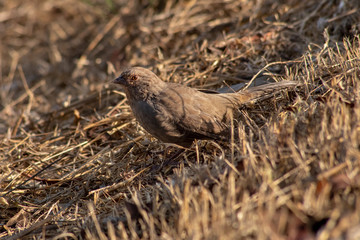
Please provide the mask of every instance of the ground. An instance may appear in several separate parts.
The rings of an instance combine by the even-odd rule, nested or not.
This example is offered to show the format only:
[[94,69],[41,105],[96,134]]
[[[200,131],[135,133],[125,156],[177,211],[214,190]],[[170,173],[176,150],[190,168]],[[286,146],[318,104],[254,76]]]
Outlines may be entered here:
[[[98,0],[29,1],[13,0],[0,2],[0,238],[13,239],[290,239],[360,239],[360,2],[353,0],[312,0],[304,1],[244,0],[152,1]],[[241,107],[240,116],[234,121],[236,138],[230,142],[198,141],[170,164],[164,165],[178,148],[160,142],[144,131],[134,118],[122,90],[110,83],[122,70],[131,66],[142,66],[152,70],[165,81],[176,82],[201,89],[218,89],[229,85],[290,80],[299,82],[299,87],[282,92],[269,99]]]

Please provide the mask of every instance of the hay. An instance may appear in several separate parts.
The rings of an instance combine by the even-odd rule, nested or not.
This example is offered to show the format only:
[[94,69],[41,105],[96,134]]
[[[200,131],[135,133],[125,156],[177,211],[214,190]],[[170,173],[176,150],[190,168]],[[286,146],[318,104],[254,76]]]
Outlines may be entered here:
[[[354,1],[247,1],[132,1],[27,1],[13,0],[0,3],[0,70],[0,237],[7,239],[28,238],[123,239],[268,239],[359,238],[360,126],[359,84],[360,72],[359,4]],[[108,83],[125,66],[147,66],[163,79],[200,88],[215,89],[251,81],[290,80],[301,82],[302,87],[240,110],[243,114],[238,120],[240,140],[234,143],[201,141],[179,157],[178,164],[160,168],[177,148],[167,147],[146,133],[136,122],[122,92]]]

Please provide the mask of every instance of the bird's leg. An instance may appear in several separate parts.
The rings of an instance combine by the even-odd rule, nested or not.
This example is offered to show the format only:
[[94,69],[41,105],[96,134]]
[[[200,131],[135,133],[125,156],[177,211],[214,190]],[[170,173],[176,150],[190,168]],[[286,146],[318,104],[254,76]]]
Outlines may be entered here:
[[169,156],[169,158],[166,157],[165,159],[166,159],[164,163],[162,164],[163,168],[165,166],[175,166],[179,164],[179,162],[174,160],[178,160],[178,159],[181,155],[187,151],[187,149],[183,148],[181,148],[179,149],[175,152]]
[[168,157],[167,156],[166,150],[165,153],[165,161],[160,165],[155,165],[151,168],[151,172],[156,173],[157,173],[163,169],[165,167],[170,167],[165,170],[168,171],[179,164],[180,162],[181,161],[177,161],[180,156],[188,150],[184,148],[180,148]]

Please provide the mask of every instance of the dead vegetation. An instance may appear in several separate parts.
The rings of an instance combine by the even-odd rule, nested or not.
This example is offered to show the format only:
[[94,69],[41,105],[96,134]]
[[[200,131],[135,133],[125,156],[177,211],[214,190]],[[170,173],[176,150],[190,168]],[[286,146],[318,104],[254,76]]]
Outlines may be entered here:
[[[283,1],[264,0],[220,1],[211,0],[187,1],[80,1],[29,1],[14,0],[1,2],[0,23],[0,99],[0,237],[7,239],[27,238],[32,239],[312,239],[360,239],[360,84],[360,4],[356,1],[335,0]],[[264,81],[269,78],[299,81],[304,86],[261,103],[244,107],[238,123],[240,140],[233,143],[201,141],[179,158],[177,166],[159,168],[176,149],[166,147],[141,129],[134,119],[122,93],[108,83],[117,71],[136,64],[153,70],[165,80],[179,82],[195,87],[213,89],[240,83],[248,83],[256,74],[256,81]]]

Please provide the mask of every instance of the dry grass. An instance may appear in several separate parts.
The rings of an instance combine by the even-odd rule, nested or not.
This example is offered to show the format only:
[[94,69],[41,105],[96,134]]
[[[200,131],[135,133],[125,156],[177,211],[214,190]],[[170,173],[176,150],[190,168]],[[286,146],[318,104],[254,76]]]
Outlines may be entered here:
[[[0,2],[0,70],[0,238],[55,239],[326,239],[360,239],[360,36],[360,4],[355,1],[334,0],[284,1],[263,0],[221,1],[132,1],[39,1],[12,0]],[[153,70],[165,80],[179,82],[195,87],[214,89],[229,85],[248,82],[258,72],[257,82],[270,78],[300,81],[304,86],[256,105],[244,107],[239,124],[240,141],[232,143],[201,141],[180,157],[178,166],[158,168],[176,148],[169,149],[141,129],[134,119],[122,93],[109,85],[109,81],[125,66],[143,65]]]

